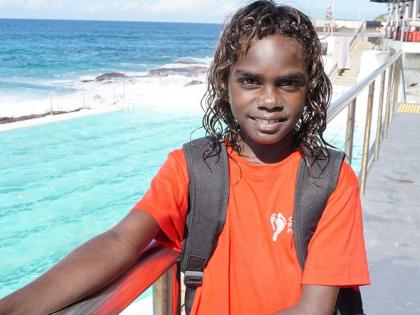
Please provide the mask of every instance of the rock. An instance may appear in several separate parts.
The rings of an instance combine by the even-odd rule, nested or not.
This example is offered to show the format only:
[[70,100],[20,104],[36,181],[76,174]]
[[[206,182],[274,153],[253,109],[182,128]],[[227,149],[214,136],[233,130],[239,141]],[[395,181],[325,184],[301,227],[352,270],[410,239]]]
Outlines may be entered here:
[[203,65],[204,66],[198,65],[190,65],[192,66],[180,67],[165,67],[154,69],[149,70],[149,75],[154,76],[165,77],[169,75],[180,75],[193,76],[207,73],[208,67]]
[[48,112],[40,114],[32,114],[23,116],[13,117],[0,117],[0,124],[12,123],[15,122],[27,120],[32,119],[39,118],[51,115],[59,115],[69,113],[77,112],[82,110],[84,108],[77,108],[72,110],[66,111],[56,111]]
[[95,81],[100,82],[107,80],[111,80],[115,78],[127,78],[127,76],[125,74],[117,72],[108,72],[110,73],[105,73],[101,75],[96,77],[95,80]]
[[199,80],[193,80],[184,85],[184,87],[203,84],[205,83]]
[[176,61],[175,59],[175,64],[191,64],[192,62],[187,61],[189,60],[181,59],[177,59]]

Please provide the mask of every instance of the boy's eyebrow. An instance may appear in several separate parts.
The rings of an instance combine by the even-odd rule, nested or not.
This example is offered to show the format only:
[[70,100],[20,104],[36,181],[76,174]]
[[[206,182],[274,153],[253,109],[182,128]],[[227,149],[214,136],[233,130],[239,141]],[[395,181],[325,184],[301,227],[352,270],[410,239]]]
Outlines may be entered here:
[[293,81],[298,83],[302,85],[304,85],[306,81],[306,77],[303,73],[299,73],[299,72],[297,73],[292,73],[281,76],[280,75],[277,79],[276,77],[276,81]]
[[261,77],[258,74],[243,70],[237,69],[237,71],[236,69],[234,73],[236,76],[240,76],[256,78]]
[[298,73],[292,73],[281,76],[280,75],[277,79],[276,77],[276,81],[291,81],[295,82],[299,85],[301,86],[305,85],[306,81],[306,75],[300,72],[296,72]]
[[[306,81],[306,77],[304,73],[300,72],[293,72],[291,73],[287,73],[283,75],[279,75],[276,79],[277,80],[293,80]],[[258,78],[263,77],[260,75],[246,70],[236,69],[234,73],[237,76],[241,76],[253,78]]]

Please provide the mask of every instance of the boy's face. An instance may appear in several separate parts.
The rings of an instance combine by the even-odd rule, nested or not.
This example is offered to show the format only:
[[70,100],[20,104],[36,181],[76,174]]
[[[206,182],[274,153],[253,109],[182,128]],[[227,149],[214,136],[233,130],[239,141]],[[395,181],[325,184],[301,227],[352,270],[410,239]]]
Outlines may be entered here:
[[306,99],[308,75],[304,59],[303,48],[293,39],[274,34],[257,41],[248,51],[245,56],[240,57],[236,63],[231,67],[228,82],[228,94],[232,112],[241,127],[241,134],[245,150],[264,144],[278,144],[283,149],[293,144],[293,130],[303,111]]

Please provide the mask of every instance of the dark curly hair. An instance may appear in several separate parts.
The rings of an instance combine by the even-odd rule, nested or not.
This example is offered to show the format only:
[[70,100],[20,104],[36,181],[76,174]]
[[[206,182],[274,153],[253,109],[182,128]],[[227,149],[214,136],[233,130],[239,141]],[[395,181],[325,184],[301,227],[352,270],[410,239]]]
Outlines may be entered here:
[[303,49],[309,80],[307,90],[306,102],[303,113],[295,128],[294,136],[297,147],[306,158],[315,158],[324,153],[327,144],[322,135],[326,127],[326,114],[331,95],[331,83],[324,71],[321,56],[321,44],[316,32],[309,18],[298,10],[289,6],[277,5],[274,1],[266,0],[258,0],[238,10],[224,27],[208,74],[208,84],[207,91],[202,100],[202,106],[205,112],[203,119],[203,126],[211,140],[209,149],[204,156],[218,155],[220,151],[220,143],[226,140],[233,149],[239,152],[240,128],[231,111],[227,96],[227,83],[232,65],[237,61],[239,57],[245,55],[249,49],[256,41],[273,34],[278,34],[295,40]]

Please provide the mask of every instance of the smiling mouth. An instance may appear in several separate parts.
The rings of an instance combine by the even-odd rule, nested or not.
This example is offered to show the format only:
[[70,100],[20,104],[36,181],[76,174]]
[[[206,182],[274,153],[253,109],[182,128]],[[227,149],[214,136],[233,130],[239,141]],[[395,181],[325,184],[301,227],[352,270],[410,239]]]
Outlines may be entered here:
[[255,118],[251,118],[254,120],[259,123],[264,124],[273,124],[277,123],[281,121],[280,119],[265,119]]
[[281,122],[285,121],[285,119],[264,119],[260,118],[250,117],[255,123],[256,127],[257,130],[261,132],[268,133],[266,132],[271,133],[276,131],[279,127]]

